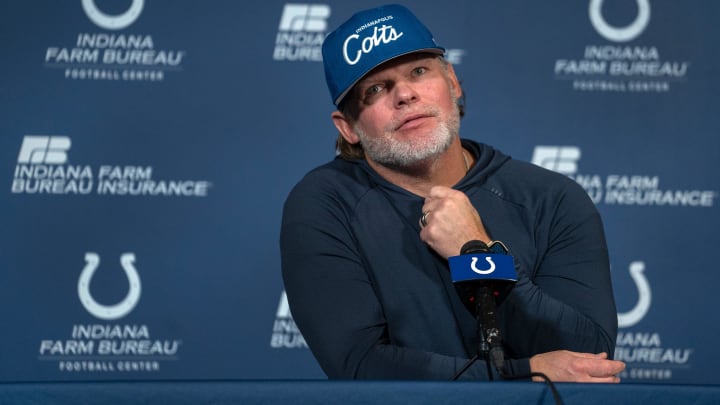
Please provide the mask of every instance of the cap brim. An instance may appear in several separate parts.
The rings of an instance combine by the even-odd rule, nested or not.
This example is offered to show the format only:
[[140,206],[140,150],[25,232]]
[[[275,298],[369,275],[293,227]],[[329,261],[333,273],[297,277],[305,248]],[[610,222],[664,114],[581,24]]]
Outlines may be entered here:
[[399,54],[371,66],[361,73],[361,75],[348,86],[338,97],[335,101],[335,106],[339,105],[345,96],[354,88],[356,84],[360,81],[370,72],[381,65],[385,63],[393,60],[399,57],[411,54],[418,53],[431,53],[439,55],[444,55],[445,49],[441,47],[434,48],[427,48],[414,50]]

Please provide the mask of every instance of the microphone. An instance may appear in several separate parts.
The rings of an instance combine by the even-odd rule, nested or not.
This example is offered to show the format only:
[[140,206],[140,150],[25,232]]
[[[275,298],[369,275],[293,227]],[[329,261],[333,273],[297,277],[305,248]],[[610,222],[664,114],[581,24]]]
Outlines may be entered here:
[[496,241],[490,242],[489,246],[480,240],[474,240],[466,243],[461,249],[460,256],[454,256],[449,258],[452,281],[459,291],[463,290],[470,293],[463,296],[465,304],[475,313],[478,324],[478,332],[480,341],[478,353],[463,366],[454,376],[451,380],[456,380],[482,355],[486,361],[488,376],[492,381],[491,362],[503,378],[514,379],[539,376],[548,384],[556,404],[562,404],[562,400],[553,382],[545,374],[538,372],[531,372],[527,375],[510,376],[505,372],[501,333],[496,322],[496,307],[513,287],[517,277],[512,256],[508,255],[508,250],[502,242]]
[[[491,242],[490,247],[482,241],[475,240],[469,242],[464,245],[459,256],[454,256],[449,258],[452,282],[459,288],[465,290],[464,303],[475,315],[478,322],[478,331],[480,339],[479,348],[479,353],[492,363],[501,375],[504,375],[504,352],[502,346],[501,331],[497,325],[496,312],[497,304],[502,301],[517,280],[517,274],[515,270],[512,256],[507,254],[507,248],[500,242]],[[491,379],[492,375],[488,369],[488,373]]]

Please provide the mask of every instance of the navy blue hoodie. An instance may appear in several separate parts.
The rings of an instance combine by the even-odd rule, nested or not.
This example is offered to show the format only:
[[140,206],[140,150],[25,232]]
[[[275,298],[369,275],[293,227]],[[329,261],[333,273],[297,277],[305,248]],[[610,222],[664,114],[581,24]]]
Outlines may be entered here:
[[[477,351],[477,323],[472,313],[464,306],[450,278],[448,263],[420,240],[418,223],[424,199],[384,180],[363,160],[350,161],[338,158],[306,174],[291,192],[284,207],[280,240],[283,278],[293,318],[325,373],[332,379],[450,379]],[[497,315],[502,334],[509,375],[528,375],[530,356],[559,349],[613,355],[617,328],[617,317],[612,291],[607,250],[601,219],[592,201],[579,185],[567,177],[509,157],[487,145],[463,139],[463,146],[474,154],[477,162],[454,188],[463,191],[477,209],[492,240],[503,240],[514,259],[519,281],[498,308]],[[489,379],[486,364],[480,361],[463,374],[462,379]]]

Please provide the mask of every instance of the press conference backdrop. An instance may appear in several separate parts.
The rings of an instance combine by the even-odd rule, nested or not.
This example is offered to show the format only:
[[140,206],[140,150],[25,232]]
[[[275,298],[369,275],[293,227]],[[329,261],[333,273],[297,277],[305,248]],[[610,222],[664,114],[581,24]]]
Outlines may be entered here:
[[[292,186],[310,169],[333,158],[336,133],[329,118],[333,108],[323,79],[320,46],[325,35],[353,12],[380,2],[325,1],[316,3],[161,0],[27,0],[0,4],[0,225],[0,381],[170,380],[209,379],[312,379],[325,377],[295,326],[285,298],[280,272],[278,240],[282,204]],[[628,363],[622,383],[719,384],[718,259],[720,128],[720,2],[713,0],[588,0],[522,1],[420,0],[403,2],[428,24],[455,67],[467,94],[467,114],[462,123],[462,136],[491,144],[510,155],[568,175],[583,185],[604,217],[620,326],[615,357]]]

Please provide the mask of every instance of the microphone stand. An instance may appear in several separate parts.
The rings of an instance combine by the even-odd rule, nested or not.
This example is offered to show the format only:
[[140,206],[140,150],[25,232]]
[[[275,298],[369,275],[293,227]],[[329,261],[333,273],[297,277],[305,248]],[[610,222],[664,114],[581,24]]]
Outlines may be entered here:
[[451,380],[456,380],[470,367],[479,359],[485,360],[489,380],[494,381],[492,367],[494,365],[500,375],[504,377],[504,354],[501,342],[501,336],[500,331],[496,324],[495,318],[496,306],[492,289],[486,286],[481,286],[474,289],[471,301],[475,303],[475,313],[477,324],[477,332],[479,340],[477,354],[470,359],[455,375]]
[[487,286],[480,286],[475,292],[474,297],[476,304],[476,316],[478,324],[478,334],[480,339],[478,352],[486,361],[490,380],[493,380],[491,369],[491,364],[496,368],[500,375],[504,375],[504,353],[502,345],[501,333],[496,321],[496,304],[493,290]]

